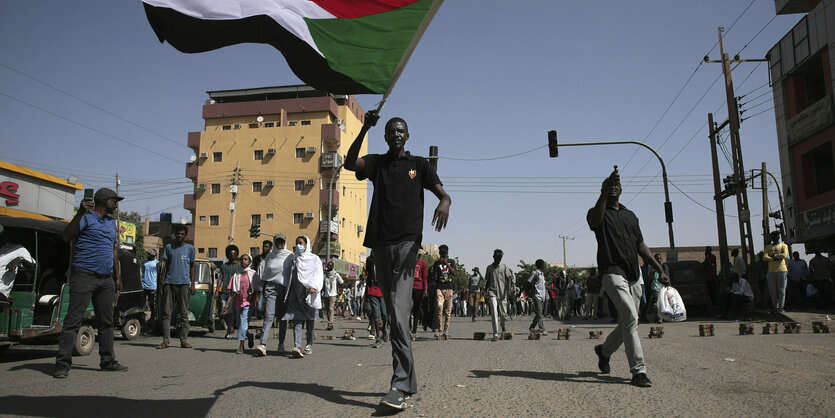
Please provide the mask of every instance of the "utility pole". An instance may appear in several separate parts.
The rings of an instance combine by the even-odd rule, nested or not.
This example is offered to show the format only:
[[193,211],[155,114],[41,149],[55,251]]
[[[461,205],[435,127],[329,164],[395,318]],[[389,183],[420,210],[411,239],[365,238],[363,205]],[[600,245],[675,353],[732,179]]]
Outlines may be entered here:
[[[748,266],[748,278],[755,277],[755,256],[751,225],[746,182],[739,132],[739,114],[733,86],[731,63],[746,62],[756,62],[767,61],[763,59],[742,60],[736,55],[732,61],[724,51],[722,36],[724,28],[719,27],[718,31],[721,60],[711,60],[706,56],[704,62],[721,63],[725,81],[726,97],[729,116],[729,126],[731,147],[734,170],[733,174],[739,219],[739,224],[741,244]],[[755,288],[755,295],[760,292]]]
[[567,263],[566,254],[566,248],[565,241],[568,240],[574,240],[575,238],[576,237],[572,237],[564,236],[561,235],[558,237],[562,239],[563,247],[564,269],[568,267]]
[[727,273],[727,267],[729,264],[729,259],[726,228],[723,202],[724,196],[722,193],[718,159],[716,135],[721,127],[715,127],[713,119],[713,113],[708,113],[708,123],[713,174],[714,186],[714,198],[717,217],[718,240],[719,244],[720,262],[720,279],[725,280]]
[[238,186],[240,185],[241,177],[240,163],[236,160],[236,166],[233,172],[232,179],[232,183],[230,186],[230,191],[232,195],[232,199],[229,206],[230,210],[230,223],[228,239],[228,245],[234,244],[234,229],[235,225],[236,203],[236,199],[238,191]]
[[763,248],[770,243],[769,218],[769,205],[768,201],[767,190],[768,174],[766,166],[766,162],[762,162],[761,174],[762,188],[763,217],[762,221],[763,233]]

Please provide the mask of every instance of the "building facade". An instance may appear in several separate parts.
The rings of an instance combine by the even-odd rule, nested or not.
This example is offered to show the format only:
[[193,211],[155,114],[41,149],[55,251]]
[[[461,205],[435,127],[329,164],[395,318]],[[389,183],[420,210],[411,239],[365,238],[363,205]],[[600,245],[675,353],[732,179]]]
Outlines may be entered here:
[[833,86],[835,63],[835,0],[775,0],[776,14],[805,14],[794,28],[783,37],[769,52],[770,77],[773,91],[783,190],[785,201],[783,214],[786,238],[789,243],[805,243],[807,252],[835,250],[835,164],[835,126],[833,116]]
[[[340,272],[349,274],[357,269],[350,267],[365,262],[365,249],[362,245],[367,213],[367,181],[357,181],[352,172],[338,171],[350,145],[360,130],[365,113],[352,96],[327,94],[306,86],[285,86],[241,90],[211,91],[203,109],[204,131],[188,133],[188,146],[195,151],[194,160],[186,165],[186,177],[194,181],[194,193],[184,195],[184,208],[193,212],[194,242],[199,257],[224,258],[224,247],[231,243],[254,256],[260,252],[261,243],[267,236],[250,238],[250,227],[259,224],[261,233],[285,233],[290,246],[298,235],[306,235],[313,241],[316,252],[325,259],[327,252],[327,233],[331,237],[330,256],[339,260]],[[359,154],[368,153],[366,141]]]
[[69,220],[74,216],[75,204],[75,193],[83,188],[82,184],[65,179],[6,162],[0,161],[0,211],[0,215],[31,218],[45,220]]

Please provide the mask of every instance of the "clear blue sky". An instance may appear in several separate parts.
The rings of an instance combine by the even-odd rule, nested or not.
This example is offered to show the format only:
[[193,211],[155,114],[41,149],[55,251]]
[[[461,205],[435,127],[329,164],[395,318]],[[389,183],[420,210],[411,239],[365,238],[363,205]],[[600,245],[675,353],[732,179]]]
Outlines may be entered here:
[[[409,122],[411,138],[406,148],[426,156],[429,145],[439,145],[442,158],[488,158],[514,154],[546,144],[546,131],[556,129],[562,142],[637,139],[657,148],[667,163],[675,215],[676,245],[717,245],[716,223],[713,206],[706,114],[713,111],[718,122],[727,118],[719,64],[699,64],[705,54],[718,59],[717,27],[726,26],[725,48],[732,56],[742,50],[743,58],[761,58],[802,16],[775,16],[773,0],[731,0],[692,2],[646,1],[536,1],[514,2],[485,0],[476,2],[447,1],[438,12],[383,110],[382,119],[400,115]],[[0,158],[60,176],[77,174],[86,187],[113,186],[116,171],[122,176],[123,208],[156,217],[160,211],[172,211],[176,220],[190,215],[182,207],[182,194],[191,192],[191,182],[184,178],[184,164],[192,153],[185,145],[187,132],[202,130],[201,108],[208,90],[299,84],[279,53],[268,45],[240,45],[200,54],[183,54],[158,41],[148,25],[140,1],[37,2],[0,2]],[[439,173],[453,199],[449,229],[437,234],[428,226],[436,200],[428,193],[424,242],[450,245],[451,253],[469,267],[491,263],[492,249],[501,247],[511,268],[520,259],[562,262],[562,235],[577,237],[567,243],[568,264],[593,265],[597,246],[582,217],[594,203],[602,180],[617,163],[624,179],[624,202],[638,214],[648,246],[668,244],[659,165],[647,151],[630,146],[562,148],[558,159],[549,159],[546,148],[512,158],[489,161],[440,160]],[[733,72],[738,94],[750,109],[743,117],[766,111],[742,123],[741,135],[746,168],[758,168],[763,160],[772,172],[779,173],[776,132],[766,65],[745,63]],[[760,231],[761,202],[759,193],[750,195],[754,232]],[[370,130],[370,152],[385,152],[381,126]],[[739,243],[735,219],[728,216],[729,243]],[[357,97],[366,110],[374,107],[381,96],[369,95]],[[728,162],[720,156],[722,175],[731,172]],[[118,116],[114,117],[68,95],[72,95]],[[727,199],[726,213],[736,213],[734,203]]]

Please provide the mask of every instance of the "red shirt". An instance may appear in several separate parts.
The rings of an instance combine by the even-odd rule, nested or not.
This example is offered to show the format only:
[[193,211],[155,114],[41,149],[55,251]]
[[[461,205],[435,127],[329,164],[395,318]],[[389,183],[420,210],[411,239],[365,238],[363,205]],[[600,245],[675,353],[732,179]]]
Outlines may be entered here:
[[415,270],[413,289],[418,290],[423,290],[427,288],[427,276],[428,272],[427,267],[425,260],[419,258],[416,265]]
[[715,281],[717,278],[717,266],[716,255],[710,254],[706,256],[705,261],[704,259],[703,264],[705,271],[705,277],[707,282]]

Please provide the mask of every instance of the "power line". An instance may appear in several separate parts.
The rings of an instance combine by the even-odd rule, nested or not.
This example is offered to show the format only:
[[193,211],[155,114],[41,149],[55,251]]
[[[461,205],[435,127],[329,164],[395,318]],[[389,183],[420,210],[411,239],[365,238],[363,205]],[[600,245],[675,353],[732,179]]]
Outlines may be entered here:
[[549,146],[546,144],[530,150],[514,154],[496,157],[482,158],[458,158],[439,156],[438,158],[447,160],[462,161],[487,161],[505,159],[514,157],[530,153]]
[[0,96],[4,96],[10,99],[61,119],[93,131],[110,138],[134,147],[156,155],[160,157],[178,164],[182,164],[181,162],[160,153],[133,143],[127,140],[120,138],[74,120],[63,116],[33,104],[27,102],[2,92],[0,92]]
[[0,61],[0,65],[8,69],[32,80],[61,93],[96,109],[107,114],[148,132],[179,146],[188,147],[180,142],[172,139],[162,134],[140,125],[125,118],[109,111],[103,108],[78,97],[52,85],[14,68]]

